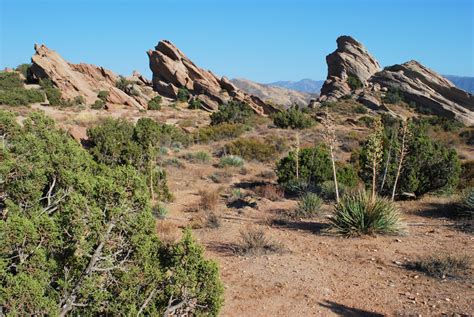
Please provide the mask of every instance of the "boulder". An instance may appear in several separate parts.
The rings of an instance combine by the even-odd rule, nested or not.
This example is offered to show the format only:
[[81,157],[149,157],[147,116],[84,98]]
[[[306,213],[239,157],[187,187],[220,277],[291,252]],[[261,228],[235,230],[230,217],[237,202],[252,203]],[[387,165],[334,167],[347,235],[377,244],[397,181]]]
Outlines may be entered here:
[[446,117],[455,119],[469,126],[474,125],[474,96],[456,87],[451,82],[435,72],[417,62],[412,60],[403,64],[388,67],[372,76],[370,81],[380,85],[385,88],[398,89],[403,95],[405,101],[415,103],[420,107],[429,109],[435,114]]
[[48,79],[60,90],[62,98],[67,99],[73,99],[79,96],[83,97],[88,105],[93,104],[98,98],[99,91],[109,91],[107,103],[130,106],[135,108],[142,109],[146,107],[149,97],[141,94],[138,96],[131,96],[115,87],[118,76],[111,71],[99,66],[81,63],[79,64],[73,64],[66,61],[56,52],[43,45],[34,44],[36,53],[31,57],[32,65],[30,69],[30,73],[33,79]]
[[233,100],[246,103],[258,114],[265,115],[279,110],[272,106],[267,104],[257,97],[248,94],[240,90],[236,87],[225,77],[219,78],[210,71],[202,69],[197,66],[189,59],[174,45],[170,42],[165,40],[159,42],[155,49],[147,52],[149,59],[150,68],[153,74],[152,82],[153,84],[153,89],[161,95],[171,98],[176,98],[178,89],[184,87],[188,89],[190,93],[200,100],[205,110],[212,111],[217,111],[219,105]]
[[326,57],[326,61],[328,66],[328,76],[321,90],[321,94],[322,100],[334,101],[350,93],[352,88],[347,84],[347,80],[350,75],[360,80],[363,86],[367,86],[368,79],[374,74],[382,69],[376,59],[372,56],[364,46],[350,36],[340,36],[337,40],[337,49]]

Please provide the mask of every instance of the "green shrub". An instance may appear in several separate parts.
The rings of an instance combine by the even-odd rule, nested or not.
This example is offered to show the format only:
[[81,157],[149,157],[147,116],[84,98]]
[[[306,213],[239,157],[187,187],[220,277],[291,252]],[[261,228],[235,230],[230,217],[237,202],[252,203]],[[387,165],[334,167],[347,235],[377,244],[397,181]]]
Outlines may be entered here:
[[395,88],[390,88],[389,90],[382,99],[382,100],[384,103],[393,104],[398,104],[403,101],[403,97],[401,92],[399,89]]
[[359,104],[357,104],[354,109],[355,112],[361,114],[367,114],[368,112],[368,110],[366,106]]
[[302,195],[299,200],[297,208],[295,212],[294,216],[300,218],[311,218],[315,216],[319,215],[322,203],[322,199],[317,195],[313,193],[309,192]]
[[289,181],[282,183],[281,184],[284,190],[284,192],[290,195],[296,195],[300,196],[306,193],[307,192],[314,190],[314,185],[310,184],[307,180],[303,179],[290,179]]
[[0,169],[1,189],[7,198],[8,212],[3,212],[0,224],[1,302],[2,314],[14,316],[30,316],[35,315],[110,316],[137,315],[142,306],[141,313],[148,316],[163,316],[167,308],[185,300],[192,299],[184,307],[190,310],[188,314],[217,316],[222,303],[223,290],[216,262],[205,260],[202,249],[186,229],[181,242],[165,244],[158,238],[145,178],[130,166],[110,166],[94,161],[92,156],[65,132],[56,128],[53,121],[40,113],[30,113],[20,126],[12,113],[0,111],[1,128],[9,146],[2,149],[3,160]]
[[22,80],[21,79],[19,74],[14,72],[10,72],[0,71],[0,90],[8,90],[18,88],[23,88],[24,85]]
[[239,124],[224,123],[216,125],[203,127],[197,130],[194,134],[194,141],[197,143],[207,143],[236,138],[243,134],[247,130],[246,126]]
[[31,89],[17,88],[6,90],[0,90],[0,104],[5,105],[18,106],[23,105],[27,105],[32,103],[45,102],[44,94],[40,91]]
[[371,117],[367,116],[363,116],[358,119],[358,123],[360,123],[360,125],[367,127],[371,127],[373,125],[374,119]]
[[[336,200],[336,192],[335,185],[333,180],[328,180],[319,184],[316,189],[319,194],[323,199],[328,200]],[[346,189],[345,185],[339,182],[338,183],[338,188],[339,196],[342,197],[345,193]]]
[[190,94],[187,88],[183,87],[182,87],[178,89],[177,98],[178,101],[183,102],[187,102],[190,96]]
[[116,87],[124,92],[128,95],[133,96],[139,96],[140,94],[140,92],[134,88],[134,82],[129,80],[122,76],[119,76],[119,77],[116,82]]
[[210,118],[211,120],[211,125],[216,125],[224,123],[240,124],[244,124],[248,122],[250,118],[254,116],[254,112],[247,104],[239,102],[231,101],[228,104],[220,105],[218,111],[211,114]]
[[149,100],[148,105],[148,110],[161,110],[161,106],[162,98],[161,96],[155,96],[155,97]]
[[241,157],[232,155],[228,155],[221,158],[219,163],[219,167],[225,167],[229,166],[234,167],[241,167],[244,165],[244,161]]
[[270,161],[274,159],[277,153],[275,147],[257,138],[240,138],[224,146],[224,151],[230,154],[239,156],[247,160],[254,160],[262,162]]
[[30,68],[32,64],[25,63],[17,66],[15,70],[21,73],[24,77],[24,78],[28,78],[28,76],[29,68]]
[[97,96],[98,98],[104,102],[106,102],[109,95],[109,92],[107,91],[99,91],[98,95]]
[[395,204],[391,201],[385,198],[377,196],[372,200],[371,195],[364,191],[356,194],[343,196],[340,202],[336,207],[333,215],[330,219],[332,228],[338,233],[350,236],[354,236],[367,234],[371,235],[376,234],[396,234],[402,232],[402,226],[399,213]]
[[353,75],[349,75],[347,79],[347,83],[351,89],[352,90],[354,90],[359,89],[363,87],[363,85],[359,78]]
[[462,202],[461,204],[462,212],[468,214],[466,215],[474,216],[474,188],[468,188],[463,192],[462,197]]
[[98,99],[94,102],[95,103],[91,105],[91,109],[100,110],[104,109],[105,105],[105,103],[102,99]]
[[277,127],[287,129],[287,128],[298,129],[304,129],[312,127],[315,123],[315,120],[311,118],[311,116],[307,114],[302,111],[297,107],[292,107],[287,110],[281,111],[276,113],[272,116],[273,122]]
[[165,218],[168,213],[168,211],[164,205],[161,204],[157,204],[159,205],[153,207],[152,210],[153,215],[157,218],[161,218],[161,219]]
[[337,164],[336,173],[337,175],[337,179],[339,184],[344,185],[350,188],[353,188],[357,186],[359,182],[359,178],[357,174],[357,172],[353,166],[349,164]]
[[201,100],[197,99],[198,98],[194,98],[190,101],[189,106],[190,109],[196,109],[194,110],[200,109],[202,108],[202,104]]

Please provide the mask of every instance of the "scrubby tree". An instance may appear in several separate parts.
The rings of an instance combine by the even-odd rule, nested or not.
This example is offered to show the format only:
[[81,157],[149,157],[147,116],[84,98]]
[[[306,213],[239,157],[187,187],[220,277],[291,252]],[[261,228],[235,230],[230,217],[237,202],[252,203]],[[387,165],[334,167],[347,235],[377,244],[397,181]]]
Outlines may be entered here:
[[109,166],[96,162],[90,154],[64,132],[56,129],[52,120],[41,114],[33,113],[19,126],[11,113],[0,111],[0,131],[5,139],[5,145],[0,148],[0,265],[0,310],[4,315],[37,315],[62,316],[69,315],[157,315],[186,313],[217,315],[222,299],[222,288],[215,263],[204,259],[202,250],[193,240],[190,233],[186,232],[182,241],[176,244],[164,245],[155,234],[155,222],[150,210],[149,196],[145,180],[131,165]]
[[211,114],[210,119],[211,117],[211,125],[215,125],[225,123],[239,124],[243,124],[247,123],[250,118],[254,115],[254,111],[247,104],[239,102],[231,101],[226,104],[220,105],[218,111]]
[[272,115],[273,122],[277,127],[285,129],[289,128],[296,129],[304,129],[312,127],[316,123],[314,119],[308,114],[299,109],[296,105],[286,110],[279,111]]

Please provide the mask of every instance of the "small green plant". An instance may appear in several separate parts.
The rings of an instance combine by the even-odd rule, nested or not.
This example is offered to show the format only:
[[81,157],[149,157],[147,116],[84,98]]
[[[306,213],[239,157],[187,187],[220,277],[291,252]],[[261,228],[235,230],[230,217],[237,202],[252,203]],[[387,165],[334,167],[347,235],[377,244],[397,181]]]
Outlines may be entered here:
[[218,111],[211,114],[210,118],[211,120],[211,125],[215,125],[225,123],[229,123],[238,124],[236,123],[244,124],[248,122],[255,114],[254,112],[247,104],[239,102],[230,101],[230,102],[226,104],[220,105]]
[[347,83],[351,89],[352,90],[354,90],[359,89],[363,87],[363,85],[359,78],[353,75],[349,75],[347,79]]
[[232,155],[228,155],[221,158],[219,163],[219,167],[229,167],[227,166],[236,167],[241,167],[244,165],[244,161],[241,157]]
[[264,230],[260,228],[249,228],[240,231],[240,244],[236,247],[235,252],[242,255],[257,255],[273,253],[278,253],[283,251],[283,246],[280,244],[273,241],[267,237]]
[[99,99],[105,102],[106,102],[109,95],[109,92],[107,91],[99,91],[98,95],[97,96]]
[[161,106],[162,98],[161,96],[155,96],[155,97],[149,100],[148,105],[148,110],[161,110]]
[[316,123],[314,119],[311,118],[311,116],[301,110],[297,107],[292,107],[287,110],[281,111],[276,113],[272,116],[273,122],[277,127],[285,129],[289,128],[296,129],[304,129],[312,127]]
[[297,208],[295,212],[294,216],[300,218],[311,218],[319,214],[322,203],[322,199],[317,195],[313,193],[309,192],[302,195],[299,200]]
[[[335,185],[334,181],[325,181],[323,182],[317,186],[317,191],[322,198],[326,200],[336,200],[336,192]],[[346,186],[343,184],[338,182],[338,186],[339,196],[343,196],[346,190]]]
[[384,103],[393,104],[398,104],[403,101],[403,99],[402,94],[400,90],[396,88],[391,88],[382,99],[382,100]]
[[471,216],[474,216],[474,188],[468,188],[463,192],[461,205],[462,213],[464,213]]
[[190,94],[187,88],[183,87],[182,87],[178,89],[177,98],[178,101],[183,102],[187,102],[190,96]]
[[186,160],[190,161],[191,162],[206,163],[210,162],[211,158],[211,155],[208,153],[203,151],[199,151],[199,152],[192,153],[188,153],[184,156]]
[[202,108],[202,104],[201,100],[197,99],[198,98],[193,98],[189,103],[189,108],[192,109],[196,109],[194,110],[200,109]]
[[345,195],[337,205],[334,214],[330,219],[332,227],[338,233],[349,236],[384,234],[396,234],[402,232],[402,225],[399,212],[395,204],[388,199],[378,196],[374,197],[365,191],[362,191],[355,194],[349,195]]
[[355,112],[359,114],[366,114],[368,113],[368,109],[364,105],[358,104],[357,104],[354,109]]
[[440,255],[431,256],[423,257],[413,262],[406,265],[407,268],[418,271],[422,272],[430,276],[441,279],[449,278],[456,278],[461,277],[466,274],[470,267],[471,261],[471,257],[466,256]]
[[154,216],[161,219],[165,218],[168,213],[168,211],[167,209],[164,205],[160,204],[156,205],[158,206],[154,206],[152,211]]
[[104,109],[105,105],[105,103],[102,99],[98,99],[94,102],[95,103],[91,105],[91,109],[100,110]]
[[122,76],[119,76],[119,77],[116,82],[116,87],[124,92],[128,95],[133,96],[138,96],[141,94],[140,93],[134,86],[134,82],[129,80]]

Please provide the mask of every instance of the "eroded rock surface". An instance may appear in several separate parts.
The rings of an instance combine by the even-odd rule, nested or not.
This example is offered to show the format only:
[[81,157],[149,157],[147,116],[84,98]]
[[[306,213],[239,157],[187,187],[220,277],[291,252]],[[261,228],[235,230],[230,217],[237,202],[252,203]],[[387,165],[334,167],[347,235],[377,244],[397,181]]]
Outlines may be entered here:
[[257,114],[269,114],[278,110],[272,106],[267,104],[257,97],[246,93],[236,87],[225,77],[219,78],[210,71],[202,69],[197,66],[182,52],[174,45],[170,42],[165,40],[159,42],[155,49],[147,52],[149,58],[150,68],[153,73],[153,77],[152,81],[154,90],[164,97],[177,98],[179,88],[186,88],[196,98],[200,100],[204,109],[210,111],[216,111],[219,105],[233,100],[247,103]]

